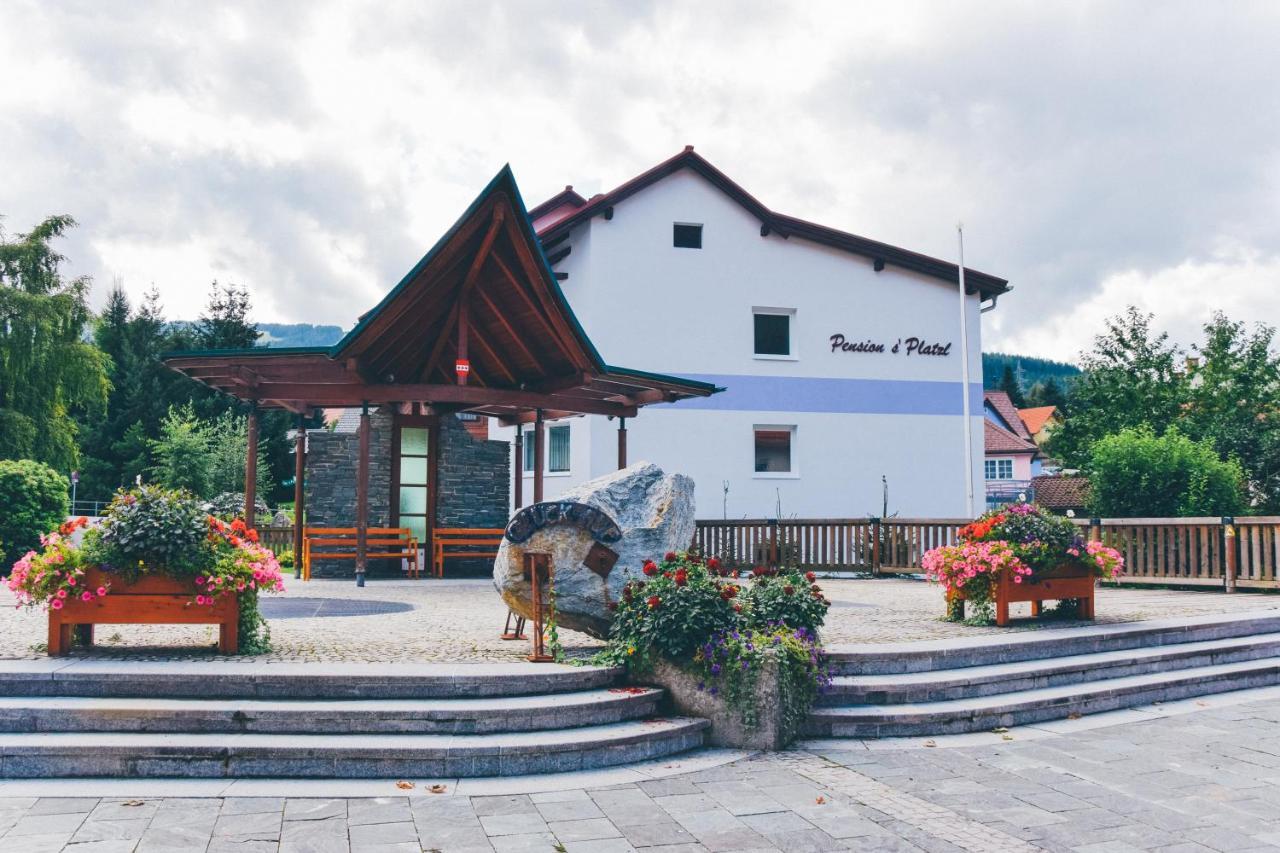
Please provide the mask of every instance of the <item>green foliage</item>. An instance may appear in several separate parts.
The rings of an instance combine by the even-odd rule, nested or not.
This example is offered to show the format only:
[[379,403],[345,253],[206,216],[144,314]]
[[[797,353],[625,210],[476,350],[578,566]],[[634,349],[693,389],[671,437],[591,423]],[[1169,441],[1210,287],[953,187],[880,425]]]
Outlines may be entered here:
[[106,357],[83,338],[90,316],[87,299],[90,282],[86,277],[64,280],[59,269],[64,259],[50,244],[76,223],[70,216],[51,216],[25,234],[8,241],[0,233],[0,453],[9,458],[29,457],[66,471],[78,462],[77,427],[73,414],[98,414],[104,407],[109,387]]
[[209,530],[207,514],[195,498],[187,492],[170,490],[154,485],[146,485],[117,495],[105,512],[103,521],[87,539],[91,562],[101,565],[107,570],[121,572],[128,580],[148,571],[160,571],[177,576],[195,575],[210,568],[211,554],[207,546]]
[[984,384],[989,389],[999,388],[1006,366],[1011,367],[1022,388],[1030,388],[1051,378],[1061,386],[1069,385],[1080,372],[1079,368],[1072,364],[1027,356],[994,352],[983,352],[982,357]]
[[712,634],[738,626],[741,606],[734,601],[740,589],[738,585],[711,574],[700,558],[686,554],[669,553],[660,564],[648,560],[644,565],[645,580],[628,582],[623,589],[621,602],[617,602],[611,633],[611,641],[615,648],[621,649],[633,668],[643,670],[648,666],[652,652],[675,661],[688,660],[696,649]]
[[1063,424],[1055,430],[1049,444],[1050,452],[1070,468],[1087,468],[1094,443],[1103,437],[1127,428],[1146,426],[1159,434],[1174,425],[1182,415],[1189,389],[1181,352],[1164,333],[1156,334],[1151,329],[1152,316],[1130,307],[1125,313],[1108,321],[1106,331],[1096,337],[1093,351],[1082,356],[1083,375],[1074,381]]
[[764,629],[780,624],[795,629],[802,629],[816,636],[824,622],[830,605],[816,582],[816,576],[811,572],[803,574],[793,569],[777,574],[759,573],[743,595],[748,625],[755,629]]
[[1241,510],[1243,473],[1237,461],[1221,459],[1210,441],[1194,441],[1173,428],[1159,436],[1149,426],[1123,430],[1094,442],[1089,463],[1091,490],[1091,510],[1094,515],[1112,517],[1172,517],[1234,515]]
[[7,571],[9,566],[25,553],[40,546],[40,535],[56,530],[66,516],[69,500],[67,479],[46,465],[32,460],[0,460],[0,570]]
[[1055,377],[1050,376],[1044,380],[1033,384],[1027,392],[1025,403],[1028,408],[1051,406],[1061,409],[1065,407],[1068,399],[1067,394],[1062,385]]
[[[241,496],[241,507],[233,511],[240,514],[243,506],[244,461],[247,450],[247,426],[245,418],[226,412],[211,420],[202,420],[196,416],[193,406],[189,403],[179,407],[171,408],[160,426],[160,437],[150,442],[150,452],[154,461],[150,472],[157,482],[169,488],[185,489],[204,499],[238,491]],[[256,485],[259,494],[268,494],[268,468],[264,454],[260,451]]]
[[259,606],[259,594],[253,590],[238,593],[239,618],[238,623],[238,653],[244,655],[265,654],[271,650],[271,636],[269,624],[261,614]]
[[771,664],[777,667],[782,740],[786,742],[798,734],[818,694],[830,685],[824,655],[815,635],[805,629],[780,626],[767,629],[723,632],[711,637],[696,653],[694,666],[703,679],[699,687],[715,695],[721,695],[728,705],[736,709],[744,726],[754,729],[760,721],[759,680]]
[[1008,395],[1013,405],[1018,408],[1022,408],[1026,405],[1019,380],[1011,363],[1006,363],[1004,367],[1000,381],[997,387]]

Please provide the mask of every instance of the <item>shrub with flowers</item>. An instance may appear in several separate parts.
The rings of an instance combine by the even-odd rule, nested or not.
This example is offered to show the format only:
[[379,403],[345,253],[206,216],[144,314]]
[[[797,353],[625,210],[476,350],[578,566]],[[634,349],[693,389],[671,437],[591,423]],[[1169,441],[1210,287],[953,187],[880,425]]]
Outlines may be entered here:
[[1009,574],[1014,583],[1033,582],[1038,574],[1069,564],[1082,565],[1098,576],[1115,579],[1123,572],[1123,559],[1118,551],[1099,542],[1087,542],[1069,519],[1053,515],[1033,504],[1017,503],[987,513],[959,530],[957,544],[931,549],[922,557],[922,566],[930,580],[942,583],[954,605],[958,602],[957,592],[975,607],[975,615],[969,621],[980,625],[991,621],[997,585],[1003,575]]
[[783,741],[789,740],[798,732],[818,694],[830,686],[824,654],[816,634],[805,628],[776,623],[765,628],[723,631],[714,635],[698,649],[695,655],[695,666],[703,679],[700,687],[715,695],[722,695],[731,706],[737,708],[742,721],[748,727],[757,726],[760,708],[755,700],[759,678],[772,658],[778,661],[778,687]]
[[160,575],[193,583],[192,606],[211,606],[227,594],[238,594],[240,652],[257,653],[267,650],[270,636],[257,605],[258,593],[284,591],[281,569],[273,553],[259,543],[257,533],[238,520],[229,524],[206,514],[189,494],[148,485],[118,494],[107,509],[101,524],[86,530],[78,546],[70,537],[87,522],[80,518],[43,537],[43,551],[26,553],[14,566],[7,583],[21,605],[61,609],[72,595],[86,601],[109,594],[113,581],[93,589],[84,588],[86,569],[93,567],[125,587],[148,575]]
[[768,658],[777,660],[788,737],[798,728],[819,689],[826,683],[825,668],[817,635],[830,605],[813,575],[792,570],[756,569],[746,574],[728,570],[714,557],[704,558],[696,554],[668,552],[660,562],[649,560],[642,565],[642,577],[624,585],[621,600],[610,606],[614,613],[609,644],[594,662],[626,665],[633,674],[643,676],[659,658],[697,673],[703,690],[722,697],[740,712],[744,723],[754,727],[758,714],[754,686]]

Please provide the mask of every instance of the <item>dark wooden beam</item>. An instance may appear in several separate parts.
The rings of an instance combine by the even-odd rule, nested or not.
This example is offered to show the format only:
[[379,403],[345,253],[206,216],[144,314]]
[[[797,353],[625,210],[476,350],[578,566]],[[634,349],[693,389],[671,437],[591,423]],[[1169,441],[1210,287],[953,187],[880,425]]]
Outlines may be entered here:
[[487,293],[484,287],[479,287],[476,294],[496,320],[498,324],[506,335],[509,343],[522,354],[529,364],[536,368],[539,362],[525,343],[522,336],[516,332],[504,314],[494,303]]
[[413,401],[436,403],[466,403],[477,408],[488,405],[556,409],[579,413],[632,417],[636,414],[636,407],[607,401],[519,390],[435,384],[405,384],[371,385],[351,388],[322,384],[298,383],[265,383],[258,388],[264,399],[300,402],[313,406],[352,406],[366,400],[374,404]]
[[364,587],[367,568],[368,497],[369,491],[370,418],[367,402],[362,409],[358,431],[357,508],[356,530],[357,534],[356,549],[356,582],[359,587]]
[[247,526],[251,529],[256,528],[256,484],[258,437],[259,430],[257,406],[255,405],[250,408],[247,418],[247,434],[245,468],[245,486],[244,493],[245,497],[244,520]]
[[294,555],[294,579],[300,578],[302,570],[303,542],[305,519],[305,481],[307,442],[304,414],[299,414],[296,423],[295,452],[294,523],[293,539]]
[[[466,332],[465,325],[459,321],[467,313],[466,306],[473,286],[490,254],[495,240],[502,228],[504,217],[502,208],[494,208],[492,220],[486,233],[459,288],[458,293],[445,324],[446,329],[457,327],[458,336],[459,358],[465,358],[466,343],[465,338]],[[417,374],[419,379],[427,378],[442,353],[447,337],[442,334],[437,340],[427,359]]]
[[540,409],[535,412],[534,433],[534,446],[533,497],[534,503],[542,502],[544,495],[545,443],[544,412]]

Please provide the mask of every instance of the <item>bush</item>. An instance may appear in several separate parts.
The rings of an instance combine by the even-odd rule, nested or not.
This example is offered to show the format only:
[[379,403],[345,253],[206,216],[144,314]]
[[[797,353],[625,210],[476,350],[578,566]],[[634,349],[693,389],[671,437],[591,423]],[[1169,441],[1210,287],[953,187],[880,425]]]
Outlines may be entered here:
[[29,460],[0,460],[0,565],[0,570],[7,571],[10,565],[28,552],[40,547],[40,535],[57,529],[66,516],[69,503],[68,480],[44,464]]
[[103,523],[89,534],[87,544],[91,561],[100,565],[107,571],[116,571],[131,579],[142,573],[160,571],[179,576],[199,574],[210,567],[211,552],[207,545],[209,530],[208,515],[197,500],[187,492],[167,490],[155,485],[146,485],[127,492],[118,493],[106,510]]
[[[224,521],[231,521],[244,516],[245,498],[244,492],[223,492],[201,506],[210,514]],[[270,515],[270,509],[261,497],[255,496],[255,512],[257,516]]]
[[1173,429],[1158,437],[1150,428],[1125,429],[1094,443],[1089,469],[1091,488],[1091,511],[1099,517],[1174,517],[1234,515],[1243,508],[1243,472],[1235,460],[1222,460],[1209,441],[1195,442]]
[[815,637],[823,624],[830,605],[817,583],[813,572],[803,574],[794,569],[775,574],[764,569],[756,569],[753,574],[754,578],[744,597],[749,628],[767,630],[780,624],[795,629],[802,629]]
[[617,602],[611,633],[611,642],[633,668],[644,670],[650,662],[649,653],[655,652],[674,661],[688,660],[701,645],[715,633],[732,629],[739,624],[742,605],[735,600],[740,590],[738,585],[712,574],[700,558],[686,554],[668,553],[660,564],[650,560],[643,564],[644,581],[629,581],[622,591],[622,601]]

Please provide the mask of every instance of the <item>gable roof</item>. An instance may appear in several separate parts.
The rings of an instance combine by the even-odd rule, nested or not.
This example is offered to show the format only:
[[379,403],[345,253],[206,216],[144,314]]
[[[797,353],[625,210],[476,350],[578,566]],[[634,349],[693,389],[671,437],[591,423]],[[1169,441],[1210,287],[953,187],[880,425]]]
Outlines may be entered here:
[[1005,429],[1020,438],[1029,440],[1031,436],[1007,392],[999,390],[984,390],[984,401],[997,415],[1001,420]]
[[[683,169],[689,168],[726,194],[761,222],[761,237],[773,232],[785,238],[794,236],[958,285],[959,269],[957,264],[780,213],[771,210],[699,154],[689,145],[681,152],[606,193],[598,195],[558,216],[546,216],[556,205],[565,206],[564,191],[533,209],[545,220],[538,228],[539,236],[548,243],[564,235],[575,226],[605,211],[660,180]],[[984,298],[1005,293],[1010,289],[1007,280],[966,267],[966,289],[971,293],[980,293]]]
[[1033,443],[1017,436],[986,418],[984,424],[984,447],[986,453],[1010,454],[1033,453],[1038,452],[1038,447]]
[[1018,409],[1017,413],[1029,434],[1033,436],[1040,432],[1056,413],[1056,406],[1045,406]]
[[[503,167],[456,222],[384,298],[333,346],[182,352],[162,356],[170,367],[237,397],[297,411],[366,404],[428,404],[442,411],[470,411],[516,421],[540,411],[632,416],[641,405],[715,393],[719,389],[708,383],[619,368],[606,364],[582,328],[563,293],[533,228],[510,167]],[[469,369],[461,382],[455,368],[459,363]]]

